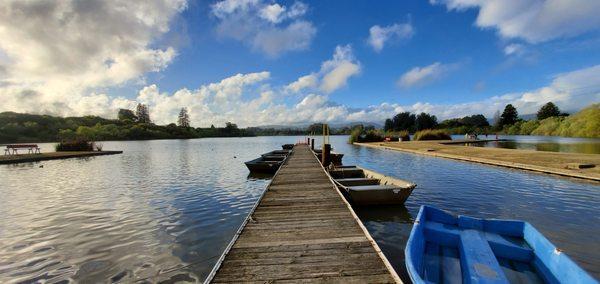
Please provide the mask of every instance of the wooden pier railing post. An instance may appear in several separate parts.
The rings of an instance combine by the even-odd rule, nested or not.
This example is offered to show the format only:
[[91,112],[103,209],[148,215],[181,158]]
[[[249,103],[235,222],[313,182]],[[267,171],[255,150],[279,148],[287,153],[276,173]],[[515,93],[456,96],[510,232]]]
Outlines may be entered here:
[[315,151],[314,150],[314,147],[315,139],[313,139],[315,138],[311,139],[311,150]]
[[323,166],[325,167],[329,166],[331,159],[330,160],[331,145],[329,144],[325,144],[323,145],[322,154],[322,159],[321,161]]

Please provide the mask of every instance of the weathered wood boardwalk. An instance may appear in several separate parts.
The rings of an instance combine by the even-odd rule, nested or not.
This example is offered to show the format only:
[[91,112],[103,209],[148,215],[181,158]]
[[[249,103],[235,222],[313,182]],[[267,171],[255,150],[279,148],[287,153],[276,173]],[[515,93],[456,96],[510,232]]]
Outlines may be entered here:
[[318,161],[306,145],[298,145],[276,175],[235,242],[216,271],[213,278],[209,277],[213,283],[232,282],[256,282],[261,283],[284,282],[391,283],[401,282],[400,280],[378,248],[326,174]]

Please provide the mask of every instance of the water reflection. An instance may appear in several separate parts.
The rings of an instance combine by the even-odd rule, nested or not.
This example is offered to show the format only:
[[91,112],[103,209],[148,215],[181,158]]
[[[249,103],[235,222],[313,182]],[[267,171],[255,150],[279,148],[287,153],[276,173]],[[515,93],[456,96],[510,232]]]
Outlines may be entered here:
[[[600,154],[600,139],[592,138],[571,138],[563,137],[541,136],[500,136],[501,139],[510,139],[507,141],[477,142],[460,144],[464,146],[485,147],[497,148],[516,149],[542,151],[575,153],[594,154]],[[463,139],[463,138],[453,136],[453,139]]]
[[243,162],[274,149],[293,138],[212,139],[153,141],[104,142],[105,149],[123,149],[125,154],[81,159],[58,160],[25,164],[0,166],[0,216],[0,278],[0,282],[73,281],[92,283],[104,282],[108,280],[129,282],[141,280],[153,282],[202,281],[209,272],[248,212],[269,182],[265,177],[247,178],[248,172]]
[[247,179],[250,180],[270,180],[273,178],[274,174],[266,173],[255,172],[248,174]]
[[[244,163],[285,143],[301,140],[297,137],[256,137],[246,138],[113,142],[104,142],[105,149],[118,149],[126,151],[121,155],[0,166],[0,264],[0,283],[13,282],[58,281],[100,282],[115,281],[168,282],[192,282],[204,279],[269,181],[268,177],[249,175]],[[595,238],[600,232],[600,185],[520,171],[348,145],[345,137],[331,137],[335,150],[345,154],[344,162],[364,166],[382,173],[415,182],[418,186],[405,205],[357,208],[358,214],[400,275],[406,279],[403,249],[420,204],[430,204],[455,213],[486,217],[523,219],[529,221],[595,276],[600,276],[600,245]]]
[[399,274],[404,280],[408,280],[405,270],[403,250],[412,226],[411,220],[417,213],[421,205],[428,204],[454,213],[489,218],[520,219],[529,221],[584,268],[597,277],[600,276],[600,245],[595,238],[600,232],[600,185],[575,179],[560,178],[548,175],[431,157],[388,150],[381,150],[346,144],[346,137],[333,137],[331,141],[337,152],[345,153],[344,163],[360,165],[384,174],[419,184],[405,204],[408,214],[402,209],[386,207],[355,208],[360,217]]

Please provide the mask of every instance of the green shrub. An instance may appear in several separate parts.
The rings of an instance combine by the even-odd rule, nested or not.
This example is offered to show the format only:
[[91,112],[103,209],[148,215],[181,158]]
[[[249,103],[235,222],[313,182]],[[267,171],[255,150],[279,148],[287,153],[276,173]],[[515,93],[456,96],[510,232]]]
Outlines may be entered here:
[[571,115],[564,119],[554,135],[568,136],[573,137],[587,137],[594,138],[600,137],[600,104],[594,104],[572,115]]
[[385,135],[384,135],[387,139],[388,137],[393,141],[399,141],[399,139],[402,139],[402,141],[410,141],[410,136],[408,131],[404,130],[402,131],[391,131],[385,132]]
[[550,117],[538,122],[541,124],[535,130],[531,132],[531,134],[536,135],[546,135],[550,136],[554,135],[558,135],[559,129],[563,119],[565,119],[562,117]]
[[365,130],[361,128],[357,128],[352,131],[350,136],[349,139],[349,143],[360,142],[380,142],[384,141],[384,137],[383,133],[379,130],[375,130],[373,129],[369,130]]
[[539,127],[540,123],[538,120],[528,120],[530,121],[523,122],[520,127],[520,130],[518,134],[523,135],[530,135],[533,131]]
[[63,141],[59,143],[55,146],[55,150],[58,151],[93,151],[94,149],[94,142],[86,141],[88,140],[79,139],[77,140],[67,141]]
[[350,135],[348,143],[349,142],[351,144],[355,142],[359,142],[359,138],[361,134],[362,130],[361,128],[357,128],[352,130]]
[[424,130],[416,132],[413,138],[415,141],[434,140],[451,140],[451,138],[449,134],[443,130],[436,130],[426,129],[428,130]]
[[512,125],[507,125],[506,124],[504,133],[511,135],[517,135],[519,134],[521,130],[521,126],[523,123],[523,121],[519,121]]

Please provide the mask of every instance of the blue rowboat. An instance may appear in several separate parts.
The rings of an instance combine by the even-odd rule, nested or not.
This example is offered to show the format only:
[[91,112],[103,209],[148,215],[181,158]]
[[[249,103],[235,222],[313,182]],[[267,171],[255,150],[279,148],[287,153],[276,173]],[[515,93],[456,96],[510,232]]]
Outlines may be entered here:
[[529,223],[523,221],[491,219],[480,219],[464,216],[455,216],[441,210],[427,206],[422,206],[416,219],[405,250],[405,259],[408,272],[412,281],[417,284],[424,283],[599,283],[558,249]]

